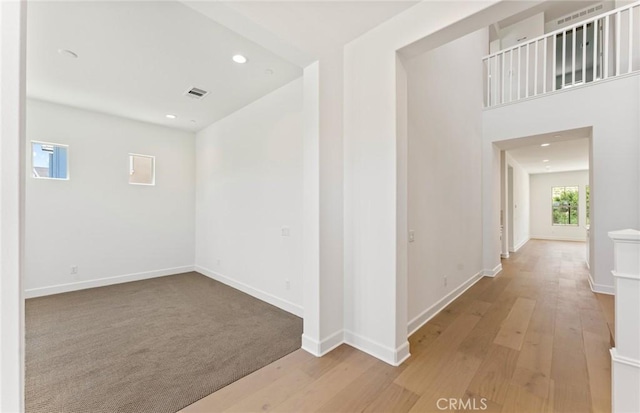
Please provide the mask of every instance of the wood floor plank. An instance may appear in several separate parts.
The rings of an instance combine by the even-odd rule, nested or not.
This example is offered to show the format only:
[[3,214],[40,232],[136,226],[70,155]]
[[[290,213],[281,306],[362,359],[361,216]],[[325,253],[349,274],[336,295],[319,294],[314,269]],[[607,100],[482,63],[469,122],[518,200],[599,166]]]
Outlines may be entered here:
[[337,394],[357,379],[372,366],[378,363],[376,359],[365,353],[355,352],[352,357],[343,361],[299,391],[292,395],[281,403],[272,408],[271,411],[278,412],[302,412],[313,411],[327,400]]
[[514,372],[519,354],[517,350],[499,345],[493,344],[469,386],[468,390],[478,395],[494,401],[499,404],[503,404],[504,400]]
[[377,363],[366,371],[352,383],[345,387],[337,394],[333,397],[329,398],[317,411],[331,413],[336,412],[361,412],[375,400],[377,396],[387,388],[400,373],[400,369],[390,366]]
[[589,385],[591,397],[591,401],[594,412],[609,412],[611,408],[611,388],[609,379],[611,376],[611,360],[609,351],[609,343],[607,338],[587,331],[584,331],[584,343],[587,366],[589,377]]
[[278,405],[313,382],[313,378],[298,369],[292,369],[285,375],[269,384],[258,391],[234,404],[223,411],[231,413],[233,412],[240,413],[266,411],[270,411],[273,407]]
[[406,413],[413,407],[419,398],[419,396],[405,388],[394,383],[390,383],[383,391],[379,393],[363,411],[365,413]]
[[433,342],[428,351],[418,357],[396,378],[395,383],[421,395],[424,390],[430,383],[430,381],[437,379],[438,375],[445,370],[449,357],[455,354],[458,347],[481,318],[480,317],[467,314],[462,314]]
[[299,368],[297,367],[316,358],[307,352],[301,351],[296,351],[230,385],[225,387],[193,404],[182,409],[181,412],[186,413],[206,413],[223,411],[234,404],[238,403],[247,397],[261,390],[268,385],[289,373],[293,369]]
[[495,339],[494,343],[517,350],[521,350],[525,334],[527,330],[536,302],[535,300],[519,297],[516,301],[507,318],[504,322]]
[[462,398],[475,374],[482,362],[481,360],[463,353],[457,352],[450,361],[445,369],[442,370],[438,378],[429,382],[421,396],[411,409],[410,412],[414,413],[432,411],[438,411],[438,400],[443,399]]
[[551,372],[553,349],[553,335],[547,334],[540,334],[536,332],[529,331],[526,335],[518,360],[517,367],[521,368],[525,368],[531,371],[542,373],[549,378]]

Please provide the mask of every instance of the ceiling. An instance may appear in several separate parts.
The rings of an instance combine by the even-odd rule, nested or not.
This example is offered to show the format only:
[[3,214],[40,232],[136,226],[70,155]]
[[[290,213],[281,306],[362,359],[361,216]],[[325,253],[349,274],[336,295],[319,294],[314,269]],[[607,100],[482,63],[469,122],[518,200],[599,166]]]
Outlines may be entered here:
[[294,46],[317,57],[330,50],[344,45],[387,20],[413,6],[420,1],[394,0],[366,1],[236,1],[226,2],[225,5],[247,17],[264,28],[274,33]]
[[[62,2],[29,1],[27,15],[27,93],[30,97],[196,132],[300,76],[302,69],[179,2],[169,1],[119,2],[95,1]],[[211,92],[201,101],[183,95],[192,86]],[[238,53],[245,55],[249,61],[242,65],[232,61],[232,56]],[[58,49],[69,49],[79,56],[75,59],[58,53]],[[177,115],[177,119],[166,119],[167,114]]]
[[[541,135],[534,137],[540,141],[532,145],[524,146],[506,151],[515,160],[530,174],[551,173],[584,170],[589,170],[589,141],[588,134],[580,133],[570,133],[566,133]],[[543,143],[550,143],[550,145],[545,147],[540,146]],[[548,159],[548,163],[543,161]],[[583,135],[578,138],[576,136]]]
[[[198,131],[302,75],[302,68],[329,50],[334,50],[418,2],[401,1],[251,1],[247,2],[165,1],[29,1],[27,13],[27,93],[29,97],[185,130]],[[211,92],[203,100],[196,100],[183,95],[192,86]],[[241,66],[230,59],[238,53],[245,55],[249,61]],[[78,59],[59,53],[62,48],[74,52]],[[168,119],[165,115],[175,115],[176,119]],[[286,48],[290,53],[279,53]]]

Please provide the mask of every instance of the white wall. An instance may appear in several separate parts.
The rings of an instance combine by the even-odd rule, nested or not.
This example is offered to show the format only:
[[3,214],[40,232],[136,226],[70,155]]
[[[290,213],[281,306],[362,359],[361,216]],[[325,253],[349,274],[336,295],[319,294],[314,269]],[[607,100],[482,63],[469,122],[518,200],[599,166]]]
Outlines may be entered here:
[[[509,252],[515,252],[530,239],[530,180],[529,175],[516,160],[511,157],[507,151],[506,156],[506,165],[512,167],[513,173],[513,216],[512,222],[513,226],[510,232],[509,245]],[[507,211],[507,217],[512,212]]]
[[[30,99],[27,105],[27,139],[68,145],[70,181],[32,179],[29,143],[26,158],[26,240],[24,286],[28,296],[47,294],[192,270],[194,255],[194,134],[108,115]],[[129,152],[156,156],[156,186],[128,185],[129,170]],[[78,274],[71,274],[70,266],[78,266]]]
[[[298,79],[267,95],[199,132],[196,139],[196,270],[296,314],[302,315],[302,284],[303,166],[302,79]],[[290,236],[282,236],[282,227],[288,228]]]
[[613,266],[613,244],[606,234],[610,231],[638,227],[640,223],[640,178],[638,166],[640,162],[640,125],[637,120],[640,109],[640,76],[636,74],[574,88],[537,98],[502,107],[485,110],[483,118],[484,139],[483,185],[485,208],[485,266],[498,264],[500,246],[499,237],[499,194],[490,165],[495,156],[494,148],[502,141],[583,127],[592,126],[592,156],[589,169],[593,175],[591,182],[591,252],[590,263],[593,289],[604,292],[613,292],[613,279],[611,273]]
[[[482,137],[482,73],[480,63],[488,48],[488,30],[482,29],[415,58],[405,64],[408,81],[408,228],[415,233],[415,241],[409,243],[408,262],[408,307],[409,333],[419,327],[442,306],[437,303],[479,276],[482,270],[482,237],[480,156]],[[445,275],[448,282],[444,286]]]
[[[589,183],[589,170],[579,171],[553,173],[534,174],[530,176],[531,189],[531,237],[538,239],[552,239],[574,241],[586,241],[586,192],[585,188]],[[579,194],[578,226],[564,226],[552,225],[552,208],[551,203],[552,195],[552,187],[558,186],[578,186]]]
[[0,3],[0,188],[0,412],[22,412],[24,407],[24,303],[22,287],[22,264],[24,248],[24,172],[23,163],[24,153],[25,66],[26,2],[9,1]]
[[[344,130],[345,267],[345,341],[391,364],[399,364],[410,355],[407,341],[406,292],[398,291],[406,282],[406,265],[399,262],[407,257],[397,254],[406,247],[397,245],[408,241],[399,235],[398,220],[398,169],[406,160],[397,158],[404,155],[397,148],[397,90],[398,83],[396,53],[410,45],[412,51],[402,50],[402,54],[419,54],[486,26],[493,22],[531,6],[528,2],[467,1],[453,2],[421,2],[380,25],[345,46],[344,57]],[[464,19],[459,25],[451,26]]]
[[[533,16],[532,16],[506,27],[500,29],[499,34],[501,42],[501,49],[505,49],[516,45],[520,43],[525,43],[535,38],[543,35],[545,31],[544,13],[539,13]],[[518,39],[523,39],[519,41]]]

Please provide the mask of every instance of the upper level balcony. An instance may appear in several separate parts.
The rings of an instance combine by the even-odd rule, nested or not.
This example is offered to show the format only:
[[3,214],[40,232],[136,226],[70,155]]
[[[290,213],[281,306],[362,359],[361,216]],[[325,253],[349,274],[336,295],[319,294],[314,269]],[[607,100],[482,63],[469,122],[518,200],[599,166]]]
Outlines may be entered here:
[[[516,45],[493,53],[483,58],[485,86],[485,107],[489,108],[592,83],[606,80],[640,71],[640,1],[632,4],[590,17],[571,25],[550,32],[530,40],[522,39]],[[582,14],[577,12],[575,18]]]

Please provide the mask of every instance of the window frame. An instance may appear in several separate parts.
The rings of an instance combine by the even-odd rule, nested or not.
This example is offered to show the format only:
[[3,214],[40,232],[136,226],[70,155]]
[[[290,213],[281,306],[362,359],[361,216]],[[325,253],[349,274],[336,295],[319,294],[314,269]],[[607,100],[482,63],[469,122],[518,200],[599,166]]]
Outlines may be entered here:
[[[131,185],[152,186],[156,186],[156,156],[152,155],[143,154],[135,153],[128,153],[129,161],[129,172],[128,176],[129,176],[128,184]],[[152,175],[151,183],[131,182],[131,178],[133,169],[133,157],[143,157],[152,159],[152,172],[151,177]]]
[[[36,179],[42,180],[65,181],[69,181],[71,176],[70,171],[70,149],[68,144],[57,143],[37,140],[30,140],[30,148],[29,155],[30,161],[30,174],[31,178]],[[58,147],[62,147],[66,149],[66,178],[44,177],[38,176],[34,176],[33,172],[35,167],[34,163],[33,146],[34,144],[49,145]]]

